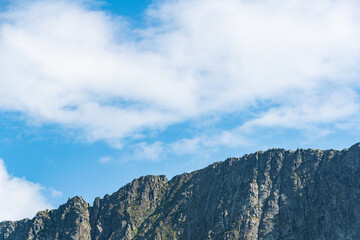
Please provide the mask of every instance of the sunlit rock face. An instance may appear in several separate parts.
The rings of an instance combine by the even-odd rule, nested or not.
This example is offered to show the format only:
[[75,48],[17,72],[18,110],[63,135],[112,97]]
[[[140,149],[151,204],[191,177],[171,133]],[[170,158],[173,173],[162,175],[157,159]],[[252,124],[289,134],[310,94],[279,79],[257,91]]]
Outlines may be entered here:
[[75,197],[55,210],[39,212],[32,220],[27,219],[15,222],[0,222],[0,239],[15,240],[33,239],[40,240],[63,240],[76,239],[80,240],[151,239],[290,239],[360,239],[360,144],[356,144],[350,148],[341,151],[327,150],[299,149],[295,151],[286,151],[282,149],[271,149],[265,152],[258,152],[238,158],[230,158],[223,162],[218,162],[200,170],[176,176],[169,181],[165,176],[147,176],[137,179],[121,188],[116,192],[101,199],[96,197],[92,207],[79,197]]

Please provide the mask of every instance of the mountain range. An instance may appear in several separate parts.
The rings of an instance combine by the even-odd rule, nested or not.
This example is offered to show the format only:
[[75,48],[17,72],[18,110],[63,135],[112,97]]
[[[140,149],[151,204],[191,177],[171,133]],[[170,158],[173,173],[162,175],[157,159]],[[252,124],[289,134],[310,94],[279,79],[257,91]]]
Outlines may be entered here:
[[360,142],[347,149],[337,150],[296,149],[296,151],[280,149],[270,149],[215,163],[203,169],[178,175],[169,180],[164,175],[156,176],[151,175],[138,178],[127,184],[111,195],[106,195],[102,198],[96,198],[91,206],[78,196],[71,198],[57,209],[38,212],[34,218],[12,222],[8,221],[0,222],[0,240],[100,240],[135,239],[139,240],[182,239],[190,240],[215,239],[227,240],[238,239],[302,239],[306,240],[317,239],[321,240],[360,239]]

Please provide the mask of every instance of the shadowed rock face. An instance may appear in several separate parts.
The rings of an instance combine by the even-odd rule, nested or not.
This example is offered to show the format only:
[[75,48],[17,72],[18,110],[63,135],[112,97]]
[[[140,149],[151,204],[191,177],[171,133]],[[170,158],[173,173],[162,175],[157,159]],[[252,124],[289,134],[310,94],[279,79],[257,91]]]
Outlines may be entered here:
[[79,197],[73,198],[56,210],[39,212],[32,220],[27,219],[15,222],[0,222],[0,239],[17,240],[29,239],[48,240],[89,239],[93,240],[126,239],[265,239],[360,239],[360,143],[348,149],[340,151],[331,150],[323,151],[310,149],[306,150],[286,151],[282,149],[273,149],[263,152],[246,155],[241,158],[230,158],[223,162],[217,162],[201,170],[176,176],[169,181],[163,176],[147,176],[136,179],[111,195],[107,195],[102,199],[96,198],[92,207]]

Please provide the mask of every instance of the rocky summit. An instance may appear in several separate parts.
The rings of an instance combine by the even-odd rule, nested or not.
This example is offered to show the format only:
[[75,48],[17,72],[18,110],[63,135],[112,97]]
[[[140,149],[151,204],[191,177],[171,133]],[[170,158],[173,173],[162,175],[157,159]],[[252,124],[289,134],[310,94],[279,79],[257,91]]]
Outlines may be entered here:
[[158,239],[192,239],[196,240],[207,239],[307,239],[331,240],[346,239],[360,239],[360,144],[356,144],[350,148],[341,151],[327,150],[299,149],[295,151],[288,151],[281,149],[272,149],[251,154],[238,158],[230,158],[222,162],[217,162],[203,169],[173,177],[170,181],[164,176],[146,176],[134,180],[111,195],[107,195],[103,198],[96,198],[92,206],[79,197],[74,197],[57,209],[39,212],[34,218],[13,222],[0,222],[0,240],[22,240],[26,239],[47,240],[73,240]]

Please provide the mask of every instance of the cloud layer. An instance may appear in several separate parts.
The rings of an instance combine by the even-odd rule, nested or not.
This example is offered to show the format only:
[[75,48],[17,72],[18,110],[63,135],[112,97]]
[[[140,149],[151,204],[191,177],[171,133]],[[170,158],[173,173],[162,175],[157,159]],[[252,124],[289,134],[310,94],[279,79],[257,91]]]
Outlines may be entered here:
[[[0,161],[0,221],[11,220],[17,220],[25,218],[33,218],[38,210],[42,210],[49,209],[53,208],[47,201],[43,194],[43,188],[41,185],[30,182],[25,179],[21,178],[14,177],[8,174],[3,160],[1,158]],[[53,190],[56,195],[62,194],[59,191]]]
[[[69,128],[81,130],[84,137],[90,141],[103,140],[118,146],[121,139],[140,135],[145,129],[163,129],[174,124],[233,112],[246,113],[254,111],[252,116],[233,131],[247,131],[252,128],[277,126],[302,129],[327,124],[332,127],[350,125],[359,117],[360,29],[360,5],[356,0],[277,1],[195,0],[167,1],[152,5],[147,11],[148,21],[145,28],[134,28],[121,18],[112,16],[104,12],[89,9],[82,2],[62,1],[32,1],[1,14],[0,37],[0,109],[21,112],[30,119],[39,123],[54,123]],[[147,151],[147,145],[141,145],[143,150]],[[159,149],[153,155],[158,155]]]

